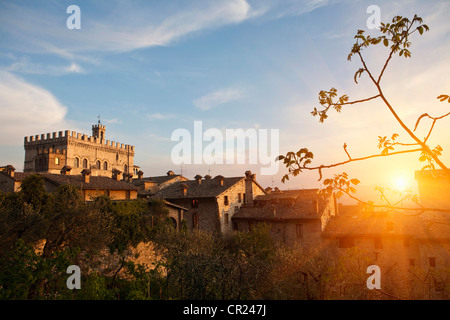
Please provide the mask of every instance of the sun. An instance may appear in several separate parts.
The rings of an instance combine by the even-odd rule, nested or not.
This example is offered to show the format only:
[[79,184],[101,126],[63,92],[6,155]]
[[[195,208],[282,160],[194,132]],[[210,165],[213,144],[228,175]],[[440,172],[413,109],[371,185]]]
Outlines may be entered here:
[[395,189],[399,191],[404,191],[409,187],[409,183],[408,179],[402,176],[397,176],[396,178],[395,176],[394,183]]

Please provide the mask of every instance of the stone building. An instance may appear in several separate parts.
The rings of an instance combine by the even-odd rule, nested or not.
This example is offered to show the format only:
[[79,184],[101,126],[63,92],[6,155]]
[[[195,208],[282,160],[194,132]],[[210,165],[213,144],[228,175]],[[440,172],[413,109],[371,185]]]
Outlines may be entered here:
[[450,215],[450,173],[446,174],[444,170],[423,170],[414,172],[417,183],[421,205],[426,208],[433,208],[447,210],[447,212],[443,211],[426,211],[423,215],[430,218],[440,218],[447,219]]
[[450,284],[448,277],[448,267],[450,263],[450,224],[428,219],[419,215],[409,215],[396,212],[389,213],[369,213],[353,216],[345,216],[333,217],[327,225],[323,233],[323,246],[340,250],[355,248],[367,259],[367,265],[378,265],[381,271],[382,286],[394,286],[400,296],[409,297],[414,294],[417,286],[422,286],[417,293],[428,295],[422,298],[441,298],[444,288]]
[[287,245],[291,245],[300,244],[310,246],[320,246],[322,233],[329,219],[336,214],[336,203],[333,197],[323,198],[318,194],[318,189],[287,190],[283,191],[279,190],[271,191],[269,188],[269,193],[264,195],[259,195],[255,197],[253,206],[242,207],[232,218],[234,230],[248,232],[255,224],[262,223],[269,225],[272,238],[277,241]]
[[106,127],[99,122],[99,123],[92,126],[92,136],[68,130],[31,136],[24,138],[25,157],[24,166],[24,172],[41,172],[58,174],[64,166],[68,166],[72,167],[72,174],[76,175],[81,173],[84,169],[90,169],[92,176],[101,176],[112,177],[114,172],[118,172],[124,176],[132,175],[134,171],[139,168],[133,164],[135,151],[134,146],[128,145],[107,140],[105,135]]
[[224,177],[220,175],[213,178],[207,174],[204,178],[198,174],[194,180],[181,181],[175,182],[168,186],[156,192],[155,196],[166,200],[188,209],[185,215],[185,219],[189,230],[199,229],[213,232],[226,233],[232,230],[231,219],[236,212],[243,206],[252,206],[254,197],[260,195],[265,194],[265,190],[256,182],[255,175],[248,170],[245,177]]
[[[71,175],[71,167],[65,166],[59,174],[53,173],[36,173],[44,177],[44,184],[46,191],[50,193],[56,191],[59,186],[69,184],[79,188],[84,201],[90,201],[97,196],[104,195],[108,196],[113,200],[130,200],[137,199],[137,195],[138,189],[127,181],[120,180],[118,175],[115,179],[101,176],[92,176],[89,169],[85,169],[79,174]],[[9,165],[0,169],[0,191],[5,192],[18,192],[22,183],[25,178],[34,172],[16,172],[13,166]]]

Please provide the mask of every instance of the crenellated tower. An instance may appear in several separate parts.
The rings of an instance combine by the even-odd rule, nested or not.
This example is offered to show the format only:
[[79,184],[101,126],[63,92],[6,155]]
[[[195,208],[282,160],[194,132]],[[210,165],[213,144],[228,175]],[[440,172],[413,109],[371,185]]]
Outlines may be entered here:
[[65,165],[72,167],[71,174],[81,174],[83,169],[90,169],[92,175],[98,175],[112,177],[114,171],[122,171],[124,179],[129,179],[133,172],[135,148],[133,146],[112,141],[106,140],[105,135],[106,127],[100,123],[92,125],[92,136],[68,130],[25,137],[24,142],[25,153],[24,172],[40,172],[59,173]]

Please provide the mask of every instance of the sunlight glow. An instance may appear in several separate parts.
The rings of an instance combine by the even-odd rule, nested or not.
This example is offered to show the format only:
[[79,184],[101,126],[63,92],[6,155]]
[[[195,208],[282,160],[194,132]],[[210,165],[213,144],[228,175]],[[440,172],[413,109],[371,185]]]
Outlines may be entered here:
[[404,191],[410,187],[410,183],[409,183],[408,179],[402,176],[396,176],[394,180],[394,186],[396,190],[400,191]]

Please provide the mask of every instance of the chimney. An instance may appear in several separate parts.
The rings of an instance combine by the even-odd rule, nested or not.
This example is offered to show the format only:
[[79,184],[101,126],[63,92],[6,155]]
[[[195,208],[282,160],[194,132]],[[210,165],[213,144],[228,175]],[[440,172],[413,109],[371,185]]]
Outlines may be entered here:
[[66,166],[63,167],[60,172],[63,175],[70,175],[70,172],[72,168],[71,167],[66,165]]
[[13,178],[14,178],[14,176],[15,168],[11,165],[7,165],[6,167],[6,171],[9,176]]
[[198,182],[196,183],[201,184],[201,182],[202,176],[198,174],[193,178]]
[[270,194],[272,190],[272,188],[271,187],[267,187],[265,190],[267,194]]
[[143,179],[143,173],[140,169],[137,174],[138,174],[138,179],[141,180]]
[[214,178],[217,179],[219,183],[220,186],[223,186],[224,178],[222,175],[219,175]]
[[205,175],[204,179],[206,180],[210,180],[212,177],[209,175]]
[[171,170],[167,172],[168,177],[169,176],[171,176],[175,175],[173,171]]
[[187,192],[188,186],[187,185],[183,183],[182,185],[181,183],[181,189],[183,196],[187,197],[185,196],[187,196]]
[[245,195],[244,199],[245,199],[244,205],[247,206],[253,206],[253,186],[254,176],[251,171],[246,171],[245,174],[246,178],[244,179],[245,187]]
[[114,169],[113,172],[112,178],[117,181],[121,180],[120,179],[120,177],[121,171],[117,169]]
[[86,183],[90,183],[90,179],[91,171],[88,169],[83,169],[81,173],[83,178],[83,182]]

